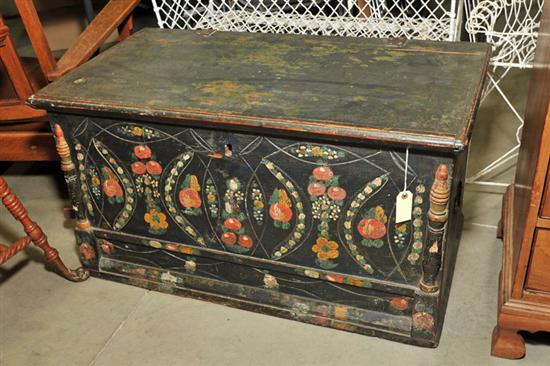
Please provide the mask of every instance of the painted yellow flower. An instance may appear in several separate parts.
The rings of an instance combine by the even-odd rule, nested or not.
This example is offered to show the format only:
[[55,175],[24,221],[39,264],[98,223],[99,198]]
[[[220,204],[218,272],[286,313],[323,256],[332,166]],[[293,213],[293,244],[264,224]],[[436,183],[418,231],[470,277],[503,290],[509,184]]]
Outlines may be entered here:
[[375,209],[375,216],[376,220],[381,221],[379,222],[387,223],[388,218],[387,217],[387,216],[383,207],[379,206],[378,205]]
[[101,184],[100,180],[97,176],[93,176],[91,182],[92,180],[92,184],[96,186],[99,186]]
[[198,192],[200,191],[200,185],[198,181],[198,179],[196,175],[192,175],[190,179],[190,188]]
[[132,130],[133,134],[136,136],[142,136],[143,134],[143,129],[137,126],[135,126]]
[[255,200],[254,203],[253,203],[256,208],[261,209],[264,207],[264,203],[263,202],[259,200]]
[[405,233],[407,230],[407,224],[405,223],[401,223],[403,224],[397,224],[396,227],[396,231],[397,231],[401,233]]
[[323,237],[318,237],[316,243],[312,247],[312,251],[317,254],[317,257],[321,260],[325,260],[338,258],[339,254],[338,249],[338,244],[334,241],[330,241]]
[[149,212],[144,215],[144,219],[146,223],[148,223],[153,230],[163,230],[168,228],[168,224],[166,220],[166,215],[156,209],[151,209]]
[[182,252],[182,253],[190,255],[193,254],[193,249],[191,247],[181,246],[180,248],[180,252]]
[[323,149],[319,146],[315,146],[311,149],[313,157],[314,156],[323,156]]
[[212,202],[216,201],[216,196],[214,194],[210,193],[207,196],[207,198],[208,202]]
[[351,285],[359,287],[363,287],[364,285],[364,284],[363,280],[358,279],[353,277],[350,277],[346,279],[346,283]]

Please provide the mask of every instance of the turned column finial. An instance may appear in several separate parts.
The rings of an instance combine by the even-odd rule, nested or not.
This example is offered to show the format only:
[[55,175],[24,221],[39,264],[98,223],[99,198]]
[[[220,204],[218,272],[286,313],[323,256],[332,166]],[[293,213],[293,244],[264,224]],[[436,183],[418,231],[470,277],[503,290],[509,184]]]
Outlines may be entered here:
[[61,161],[61,168],[63,172],[68,172],[75,169],[74,163],[72,162],[70,149],[68,144],[64,136],[63,130],[61,128],[59,124],[54,124],[54,132],[56,139],[56,148],[57,152],[60,157]]
[[436,170],[433,183],[430,192],[430,208],[428,212],[428,223],[426,240],[427,244],[424,253],[422,265],[422,278],[419,285],[422,291],[428,293],[433,293],[439,291],[439,283],[438,276],[441,265],[442,246],[445,235],[446,223],[448,219],[448,204],[450,196],[449,179],[449,169],[447,165],[441,163]]

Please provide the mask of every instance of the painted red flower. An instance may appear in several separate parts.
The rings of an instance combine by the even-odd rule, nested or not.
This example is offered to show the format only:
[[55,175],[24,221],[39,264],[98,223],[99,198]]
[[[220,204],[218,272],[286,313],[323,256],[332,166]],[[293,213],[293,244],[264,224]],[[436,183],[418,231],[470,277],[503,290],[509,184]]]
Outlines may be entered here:
[[314,169],[313,172],[314,177],[318,180],[325,181],[329,180],[333,177],[333,173],[331,169],[330,168],[325,166],[321,166]]
[[414,327],[422,329],[429,330],[433,329],[434,325],[434,319],[432,315],[428,313],[424,312],[418,312],[414,314],[413,315],[413,325]]
[[362,236],[367,239],[379,239],[383,237],[386,233],[386,229],[385,225],[381,222],[375,219],[362,219],[359,223],[357,227],[358,230],[361,235]]
[[326,189],[325,185],[322,185],[324,184],[317,182],[313,182],[315,183],[310,183],[307,188],[307,190],[310,195],[315,197],[323,195],[325,193]]
[[329,281],[339,283],[343,283],[344,281],[344,277],[340,275],[332,274],[327,274],[326,277]]
[[164,246],[164,247],[166,250],[173,251],[179,251],[179,246],[177,244],[171,243],[169,243]]
[[342,188],[334,186],[331,186],[328,190],[328,197],[336,201],[340,201],[344,199],[345,199],[346,195],[347,195],[346,191]]
[[137,161],[131,164],[131,168],[132,172],[138,175],[144,174],[146,171],[146,166],[143,162],[139,161]]
[[398,310],[403,311],[407,309],[409,305],[407,300],[404,299],[399,297],[395,297],[397,298],[393,298],[390,302],[390,305],[394,308]]
[[83,243],[85,244],[80,245],[79,250],[82,258],[86,261],[90,261],[96,258],[96,254],[95,251],[91,245],[87,243]]
[[134,147],[134,154],[140,159],[146,159],[150,158],[152,153],[150,148],[148,146],[144,145],[138,145]]
[[182,205],[183,207],[188,208],[199,208],[201,205],[201,201],[202,203],[200,196],[197,191],[191,188],[185,188],[179,191],[179,201]]
[[237,240],[237,235],[234,233],[230,232],[226,232],[222,234],[221,239],[224,244],[229,245],[233,245],[235,244]]
[[158,162],[154,161],[151,160],[146,163],[146,169],[149,174],[156,175],[160,175],[162,171],[162,167],[161,166]]
[[103,252],[107,254],[111,253],[114,251],[114,247],[113,244],[106,240],[102,240],[100,246]]
[[249,235],[240,235],[238,239],[239,244],[243,247],[246,248],[251,248],[253,245],[253,241]]
[[229,218],[225,220],[223,225],[228,229],[231,230],[240,230],[242,226],[241,222],[238,220],[233,218]]
[[121,197],[123,194],[122,188],[118,182],[115,178],[110,178],[106,180],[105,180],[103,184],[103,190],[105,194],[109,197]]
[[291,209],[287,206],[283,204],[277,203],[270,205],[269,213],[272,218],[277,221],[286,222],[290,221],[292,217],[293,213]]

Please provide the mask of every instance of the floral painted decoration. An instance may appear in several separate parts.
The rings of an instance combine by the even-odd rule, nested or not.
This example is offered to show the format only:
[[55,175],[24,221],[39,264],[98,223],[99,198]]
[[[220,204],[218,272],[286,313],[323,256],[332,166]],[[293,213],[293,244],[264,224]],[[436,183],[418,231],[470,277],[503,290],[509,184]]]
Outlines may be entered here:
[[279,287],[278,281],[277,280],[274,276],[269,274],[265,274],[263,279],[264,287],[270,289],[278,289]]
[[238,178],[234,177],[226,180],[226,192],[224,196],[224,203],[221,217],[223,219],[221,240],[229,250],[238,253],[246,253],[250,251],[254,244],[252,237],[246,233],[242,223],[247,218],[241,207],[244,200],[244,195],[241,189],[241,184]]
[[376,206],[376,207],[369,209],[357,226],[357,229],[363,238],[361,242],[364,246],[379,248],[383,246],[384,242],[382,239],[386,234],[387,230],[386,226],[388,218],[383,207],[381,206]]
[[[306,227],[306,215],[301,197],[294,183],[284,174],[282,170],[271,161],[263,158],[262,162],[269,171],[284,187],[282,190],[290,200],[283,199],[282,203],[286,206],[291,207],[291,202],[293,202],[293,208],[295,212],[291,215],[295,217],[295,225],[287,237],[276,246],[270,258],[277,260],[282,258],[290,253],[301,245],[306,237],[305,233]],[[288,213],[278,212],[279,206],[276,211],[272,213],[277,217],[290,220]],[[279,203],[279,196],[277,200],[271,199],[272,203]],[[285,222],[280,220],[280,222]]]
[[423,195],[426,191],[426,187],[422,184],[418,184],[415,190],[415,196],[413,200],[412,222],[413,228],[413,242],[412,246],[411,251],[407,257],[408,262],[412,265],[414,265],[418,263],[422,253],[424,245],[423,243],[424,233],[423,211],[422,208],[423,199]]
[[311,250],[316,254],[319,261],[325,261],[338,258],[339,254],[338,249],[339,245],[335,241],[329,240],[323,237],[319,237],[316,241]]
[[163,234],[166,230],[168,228],[168,224],[166,220],[166,215],[155,208],[151,208],[144,216],[144,221],[149,224],[149,232],[153,234]]
[[181,188],[178,195],[180,204],[185,208],[184,213],[190,215],[196,216],[202,214],[200,209],[202,202],[201,197],[199,193],[201,188],[196,175],[187,174],[183,182],[180,187]]
[[218,197],[217,190],[211,178],[208,178],[206,182],[206,186],[205,190],[206,190],[208,210],[212,218],[217,218],[219,213],[218,206]]
[[339,245],[334,241],[330,239],[330,230],[329,232],[330,221],[337,221],[347,193],[339,184],[339,176],[335,175],[330,167],[326,165],[322,165],[313,169],[307,189],[312,205],[312,214],[314,218],[320,221],[317,227],[318,231],[318,236],[315,244],[313,245],[312,250],[316,255],[316,263],[321,267],[325,269],[330,269],[335,268],[338,264],[333,260],[339,257],[338,249]]
[[291,201],[285,189],[278,189],[274,189],[274,190],[269,202],[270,202],[269,215],[273,219],[275,227],[285,229],[290,229],[290,221],[292,218],[293,214]]
[[103,178],[103,182],[102,186],[104,194],[106,195],[109,203],[124,203],[124,194],[118,178],[111,168],[106,166],[102,166],[101,170]]
[[142,140],[152,140],[150,139],[161,137],[162,133],[156,130],[149,127],[129,124],[119,127],[118,132],[125,136],[134,138]]
[[372,180],[365,185],[361,191],[356,194],[350,203],[349,207],[345,214],[345,220],[343,225],[344,239],[354,259],[367,273],[371,274],[375,271],[368,262],[363,254],[359,252],[359,248],[354,241],[355,227],[354,223],[361,209],[368,199],[378,192],[389,180],[388,173]]
[[393,240],[396,245],[401,248],[404,246],[408,231],[408,223],[406,222],[402,222],[404,223],[395,224],[395,228]]
[[149,224],[148,232],[152,234],[159,235],[164,234],[168,227],[168,223],[166,219],[166,215],[161,211],[161,204],[159,186],[160,177],[163,170],[161,165],[156,159],[151,149],[147,145],[141,144],[134,146],[132,156],[134,161],[131,165],[131,169],[133,174],[137,192],[145,200],[147,212],[144,215],[144,221]]
[[[186,185],[187,175],[183,187],[178,187],[179,177],[185,170],[192,160],[194,156],[193,152],[189,152],[185,151],[177,156],[165,169],[167,173],[164,179],[164,185],[162,189],[162,200],[164,205],[167,209],[169,215],[175,221],[177,226],[187,235],[193,239],[198,245],[205,246],[205,239],[199,234],[197,230],[186,217],[185,212],[179,211],[182,205],[186,211],[186,205],[193,209],[198,205],[199,201],[194,194],[184,193],[180,195],[181,190],[194,186],[194,190],[201,189],[197,182],[191,183],[196,180],[189,177]],[[180,205],[177,205],[179,201]]]
[[258,184],[254,178],[251,185],[251,191],[250,196],[252,203],[253,217],[255,221],[258,225],[263,225],[264,219],[264,210],[265,206],[263,194]]
[[396,297],[392,299],[391,298],[390,305],[391,307],[399,311],[404,311],[408,309],[409,307],[409,302],[405,299],[400,297]]
[[118,230],[122,229],[129,221],[137,205],[136,192],[134,183],[122,164],[110,150],[98,139],[93,139],[93,144],[98,152],[110,166],[104,166],[100,169],[103,181],[102,185],[103,191],[107,198],[108,202],[113,203],[123,203],[122,207],[115,219],[113,225],[113,229]]
[[325,160],[336,160],[344,157],[345,155],[344,151],[331,148],[327,146],[321,145],[317,145],[307,144],[305,145],[301,145],[293,149],[292,153],[301,158],[317,158]]

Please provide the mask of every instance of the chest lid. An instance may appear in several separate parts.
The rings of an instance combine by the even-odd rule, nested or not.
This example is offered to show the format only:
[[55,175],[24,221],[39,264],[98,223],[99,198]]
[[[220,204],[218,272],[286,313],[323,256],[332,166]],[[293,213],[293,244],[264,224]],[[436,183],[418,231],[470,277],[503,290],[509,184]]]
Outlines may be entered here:
[[396,39],[377,39],[245,33],[145,29],[46,87],[29,99],[31,105],[53,111],[106,113],[173,123],[222,125],[226,128],[279,130],[294,134],[298,133],[365,140],[381,140],[401,145],[423,145],[448,150],[460,150],[467,145],[491,49],[485,44],[419,41]]

